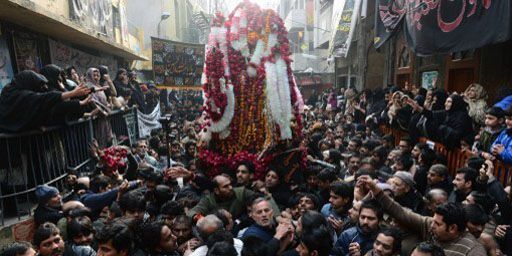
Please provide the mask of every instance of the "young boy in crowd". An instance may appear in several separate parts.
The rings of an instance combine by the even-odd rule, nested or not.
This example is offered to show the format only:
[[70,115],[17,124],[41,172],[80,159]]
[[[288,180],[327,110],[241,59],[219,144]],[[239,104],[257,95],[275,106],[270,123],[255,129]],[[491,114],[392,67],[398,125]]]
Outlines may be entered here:
[[503,125],[504,121],[504,112],[501,108],[495,107],[491,107],[486,111],[485,120],[485,128],[483,128],[479,134],[475,139],[475,146],[474,151],[478,152],[483,156],[487,158],[490,157],[491,145],[496,139],[502,131],[504,129]]
[[504,163],[508,164],[512,164],[512,107],[505,112],[505,119],[506,129],[501,132],[497,138],[493,143],[491,147],[490,153],[495,157],[499,157]]

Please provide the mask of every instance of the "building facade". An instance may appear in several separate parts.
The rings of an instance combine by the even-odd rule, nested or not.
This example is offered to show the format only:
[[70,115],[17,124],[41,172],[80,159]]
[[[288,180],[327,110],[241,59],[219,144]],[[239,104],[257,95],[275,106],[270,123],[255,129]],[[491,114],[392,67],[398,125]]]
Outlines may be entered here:
[[[0,67],[0,89],[8,83],[17,72],[27,69],[38,70],[47,64],[53,63],[64,67],[74,65],[80,72],[84,72],[89,66],[106,65],[114,72],[121,66],[126,67],[134,60],[145,59],[138,49],[140,43],[137,35],[131,35],[127,24],[126,5],[125,0],[100,0],[91,2],[82,0],[6,0],[0,2],[0,59],[2,63]],[[137,29],[131,30],[140,33]]]

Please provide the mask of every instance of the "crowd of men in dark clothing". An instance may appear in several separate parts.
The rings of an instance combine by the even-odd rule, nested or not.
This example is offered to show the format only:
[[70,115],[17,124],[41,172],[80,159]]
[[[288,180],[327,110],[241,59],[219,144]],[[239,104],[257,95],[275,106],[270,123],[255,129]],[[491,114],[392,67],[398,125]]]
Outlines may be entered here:
[[[324,92],[309,99],[303,113],[304,133],[302,144],[307,151],[308,165],[302,172],[305,184],[287,184],[271,164],[262,180],[254,180],[255,165],[250,162],[240,162],[236,169],[227,169],[220,175],[208,178],[205,167],[197,159],[197,147],[201,142],[200,99],[197,93],[172,93],[180,104],[169,104],[169,109],[175,118],[170,125],[171,135],[166,137],[162,131],[155,131],[150,138],[139,140],[134,147],[114,146],[126,150],[126,168],[113,170],[101,165],[103,151],[98,144],[90,150],[98,160],[97,171],[92,176],[81,176],[77,173],[69,173],[66,193],[47,185],[37,186],[35,193],[39,203],[33,215],[37,226],[32,243],[17,242],[5,248],[2,255],[110,255],[202,255],[215,256],[298,255],[302,256],[353,255],[377,255],[382,256],[405,255],[512,255],[511,198],[510,187],[505,188],[494,175],[493,160],[511,161],[512,111],[506,97],[484,111],[483,123],[472,118],[470,109],[473,92],[449,95],[438,90],[426,90],[413,87],[400,88],[391,87],[358,93],[355,89]],[[418,142],[420,136],[442,141],[450,148],[464,148],[475,153],[460,170],[449,170],[445,158],[427,144]],[[395,145],[395,138],[378,130],[382,124],[411,131]],[[171,139],[169,157],[165,146]]]

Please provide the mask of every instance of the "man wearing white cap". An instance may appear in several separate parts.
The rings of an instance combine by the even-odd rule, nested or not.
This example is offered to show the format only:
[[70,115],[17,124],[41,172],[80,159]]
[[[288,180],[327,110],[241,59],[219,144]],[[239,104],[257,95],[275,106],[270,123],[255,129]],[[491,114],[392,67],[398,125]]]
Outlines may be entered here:
[[412,174],[408,172],[402,171],[398,171],[393,175],[392,182],[392,189],[395,200],[397,202],[401,205],[410,209],[416,212],[422,210],[423,205],[421,196],[417,192],[415,188],[415,183]]

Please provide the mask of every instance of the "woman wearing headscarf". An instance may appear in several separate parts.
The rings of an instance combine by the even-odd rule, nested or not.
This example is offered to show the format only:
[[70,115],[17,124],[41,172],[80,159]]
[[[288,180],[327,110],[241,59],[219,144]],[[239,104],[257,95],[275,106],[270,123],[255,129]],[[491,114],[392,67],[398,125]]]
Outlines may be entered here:
[[469,108],[468,112],[469,116],[473,119],[473,122],[480,126],[484,125],[485,119],[485,112],[487,108],[487,104],[486,101],[487,97],[487,93],[481,84],[474,83],[469,85],[463,94],[465,102],[468,104]]
[[64,84],[65,82],[64,71],[58,66],[53,64],[49,64],[44,67],[40,70],[40,73],[44,76],[45,76],[48,81],[47,85],[50,91],[63,91],[61,92],[67,91],[67,89]]
[[460,142],[463,137],[473,132],[473,128],[472,121],[468,114],[468,106],[461,95],[453,94],[445,100],[445,110],[440,110],[432,111],[424,109],[418,104],[412,100],[409,100],[408,103],[416,112],[420,112],[427,119],[423,127],[429,134],[431,138],[440,142],[449,148],[452,148],[460,146]]
[[132,90],[129,85],[128,73],[126,69],[120,68],[117,73],[115,78],[113,82],[118,95],[126,99],[124,100],[129,100],[130,95],[131,97]]
[[106,95],[109,99],[117,96],[117,92],[112,80],[111,79],[109,75],[109,70],[107,66],[101,65],[98,68],[98,69],[100,73],[100,79],[99,84],[103,87],[108,87],[108,88],[105,92]]
[[109,121],[105,118],[110,114],[110,105],[105,94],[104,89],[100,84],[100,71],[95,68],[89,68],[86,74],[86,86],[90,88],[94,88],[95,91],[92,95],[92,100],[97,107],[100,111],[100,116],[98,119],[97,126],[95,127],[96,135],[96,139],[101,147],[107,146],[110,142],[112,138],[112,133]]
[[68,92],[64,92],[55,90],[49,90],[47,85],[48,81],[45,77],[30,70],[26,70],[19,73],[13,78],[12,82],[3,89],[0,95],[0,131],[9,132],[20,132],[35,129],[41,126],[51,124],[56,121],[56,109],[62,110],[61,114],[65,116],[70,113],[77,113],[82,111],[83,106],[89,103],[90,99],[89,97],[81,101],[72,99],[87,96],[91,90],[83,86]]

